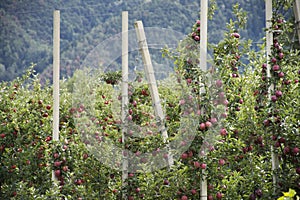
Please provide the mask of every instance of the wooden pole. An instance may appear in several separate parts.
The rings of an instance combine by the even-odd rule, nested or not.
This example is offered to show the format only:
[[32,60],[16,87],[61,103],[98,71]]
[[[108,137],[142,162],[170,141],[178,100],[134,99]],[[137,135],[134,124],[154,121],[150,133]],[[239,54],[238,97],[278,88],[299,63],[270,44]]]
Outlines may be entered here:
[[298,41],[300,45],[300,2],[299,0],[295,0],[293,8],[294,9],[295,21],[296,24],[295,25],[297,31],[298,37]]
[[[155,77],[152,63],[149,52],[145,34],[143,25],[142,21],[139,21],[135,22],[135,27],[138,41],[139,45],[139,49],[142,55],[142,58],[144,65],[145,72],[149,87],[154,109],[155,114],[159,128],[160,132],[162,133],[163,141],[167,143],[168,137],[167,130],[166,130],[164,122],[165,121],[165,117],[162,108],[159,95]],[[168,156],[168,163],[169,167],[174,164],[173,163],[173,157],[169,151]]]
[[[271,53],[271,48],[273,41],[273,33],[271,29],[272,27],[272,0],[266,0],[265,6],[266,18],[266,28],[268,29],[266,33],[266,44],[267,64],[267,77],[269,78],[272,76],[271,75],[270,71],[271,67],[269,62]],[[271,153],[272,165],[273,177],[274,191],[276,187],[277,180],[276,176],[274,172],[279,166],[278,155],[274,152],[273,147],[272,145],[271,148]],[[268,88],[269,98],[270,99],[271,99],[271,95],[274,89],[274,85],[273,84]]]
[[[60,57],[60,12],[59,10],[55,10],[53,14],[53,141],[58,141],[59,139],[59,85]],[[52,171],[52,181],[57,180],[54,174],[54,171]]]
[[[128,111],[128,12],[123,10],[122,15],[122,109],[122,122],[123,126],[122,133],[122,141],[124,145],[126,140],[127,126],[128,124],[126,119]],[[122,167],[122,184],[123,188],[125,188],[127,184],[126,180],[128,177],[128,160],[126,154],[123,154]],[[126,193],[123,193],[123,199],[126,199]]]
[[[200,67],[202,71],[206,71],[207,69],[207,25],[208,5],[208,0],[201,0],[200,4],[201,8],[200,19],[201,24],[200,25]],[[202,173],[200,189],[200,199],[203,200],[207,200],[207,178],[205,174],[205,169],[202,169]],[[204,92],[206,91],[202,91],[200,92]]]

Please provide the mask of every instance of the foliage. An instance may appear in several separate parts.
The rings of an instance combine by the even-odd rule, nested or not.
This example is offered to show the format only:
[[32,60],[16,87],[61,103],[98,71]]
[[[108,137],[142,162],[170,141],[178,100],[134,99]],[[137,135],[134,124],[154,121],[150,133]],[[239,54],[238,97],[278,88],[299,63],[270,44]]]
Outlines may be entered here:
[[[296,194],[295,190],[289,189],[289,191],[287,192],[283,192],[284,197],[283,195],[282,197],[278,198],[278,200],[287,200],[294,199],[294,198]],[[297,195],[297,200],[299,199],[299,198]]]
[[[121,116],[120,72],[99,73],[95,71],[77,70],[72,78],[61,81],[60,99],[60,141],[52,141],[52,87],[46,84],[42,87],[32,66],[23,76],[10,82],[1,82],[0,87],[1,94],[0,103],[0,199],[123,199],[124,195],[129,199],[200,199],[200,183],[205,176],[208,183],[208,199],[274,199],[281,198],[282,192],[292,188],[285,196],[292,196],[300,192],[300,142],[299,137],[300,117],[299,84],[300,68],[299,51],[292,48],[286,36],[294,25],[285,21],[280,8],[275,7],[271,30],[274,37],[272,52],[268,64],[263,44],[260,50],[252,50],[251,41],[243,40],[243,29],[247,23],[244,10],[236,4],[233,8],[233,17],[228,23],[223,40],[213,47],[214,58],[208,63],[210,67],[207,71],[199,69],[199,39],[199,20],[195,22],[186,38],[181,41],[175,50],[164,49],[163,53],[175,62],[175,73],[168,78],[157,82],[161,103],[166,118],[158,120],[155,115],[149,87],[142,73],[138,73],[136,80],[129,83],[128,97],[129,101],[126,118],[126,140],[122,140],[122,132],[123,128]],[[151,154],[150,163],[162,164],[166,163],[164,148],[165,144],[157,127],[162,123],[167,127],[168,139],[173,155],[177,158],[172,166],[151,171],[152,166],[144,155],[147,151]],[[118,170],[123,154],[118,154],[117,148],[123,148],[132,153],[130,158],[127,185],[122,185],[122,173]],[[278,160],[278,165],[274,171],[272,165],[272,156]],[[113,146],[105,146],[105,141],[112,141]],[[56,180],[51,180],[52,172]],[[194,131],[192,135],[185,134]]]

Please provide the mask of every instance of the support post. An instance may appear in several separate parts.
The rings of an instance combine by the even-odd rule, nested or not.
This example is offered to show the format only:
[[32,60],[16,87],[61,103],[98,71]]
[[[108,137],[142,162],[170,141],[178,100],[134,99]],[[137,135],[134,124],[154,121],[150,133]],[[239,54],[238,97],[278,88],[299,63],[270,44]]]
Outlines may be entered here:
[[[59,86],[60,58],[60,12],[59,10],[55,10],[53,14],[53,138],[52,136],[53,141],[58,141],[59,139]],[[52,181],[57,180],[55,176],[54,171],[52,171]]]
[[[272,27],[272,0],[266,0],[265,4],[266,20],[266,28],[268,29],[266,33],[266,46],[267,66],[267,77],[269,78],[272,76],[271,75],[270,71],[271,67],[269,62],[271,53],[271,48],[273,41],[273,33],[271,29]],[[275,173],[274,175],[274,171],[278,169],[279,165],[278,156],[275,152],[274,153],[273,146],[271,146],[271,156],[272,162],[273,180],[273,184],[275,189],[276,187],[277,179]],[[268,88],[269,98],[270,99],[271,99],[271,95],[274,89],[274,85],[273,84]]]
[[[202,71],[206,71],[207,69],[207,25],[208,5],[208,0],[201,0],[200,3],[201,8],[200,19],[201,24],[200,25],[200,68]],[[206,169],[203,169],[202,172],[201,182],[200,189],[200,200],[207,200],[207,178],[205,174]],[[206,91],[202,91],[200,92],[204,92]]]
[[[135,21],[135,26],[139,47],[139,49],[141,53],[147,80],[148,82],[149,87],[152,100],[153,106],[159,129],[159,130],[162,134],[163,140],[164,142],[168,142],[168,136],[166,128],[164,123],[165,119],[161,104],[154,72],[152,63],[149,52],[145,34],[143,25],[142,21],[137,21],[136,23]],[[169,167],[174,164],[173,163],[173,157],[169,151],[168,156],[168,163]],[[168,148],[168,143],[167,146]]]
[[[122,15],[122,109],[121,107],[122,113],[122,143],[125,144],[126,138],[127,128],[128,124],[126,119],[128,111],[128,12],[123,10]],[[127,156],[124,152],[123,154],[122,167],[122,187],[125,188],[127,184],[126,180],[128,177],[128,160]],[[123,199],[127,199],[126,197],[127,193],[123,193]],[[124,151],[125,153],[125,149],[124,147]]]
[[295,21],[295,26],[298,36],[298,41],[300,45],[300,2],[299,0],[295,0],[293,8],[294,9]]

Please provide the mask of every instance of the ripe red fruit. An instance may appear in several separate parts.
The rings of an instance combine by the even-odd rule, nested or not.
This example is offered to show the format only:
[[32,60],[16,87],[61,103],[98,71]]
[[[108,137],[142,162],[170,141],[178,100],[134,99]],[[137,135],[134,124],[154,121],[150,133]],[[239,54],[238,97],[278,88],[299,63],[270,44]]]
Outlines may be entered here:
[[276,97],[281,97],[282,96],[282,92],[279,90],[278,89],[275,93]]
[[276,102],[277,100],[277,96],[273,95],[271,97],[271,101]]
[[200,168],[202,169],[206,169],[207,165],[205,163],[201,163]]
[[293,153],[296,154],[300,153],[299,152],[299,148],[298,147],[294,147],[293,149]]
[[181,159],[187,159],[188,157],[189,156],[185,153],[184,152],[181,156]]
[[278,55],[280,59],[283,59],[284,55],[281,51]]
[[300,167],[297,167],[296,169],[296,173],[300,175]]
[[54,153],[53,156],[54,158],[58,158],[59,156],[59,154],[58,153]]
[[87,159],[88,158],[88,154],[84,153],[86,154],[83,154],[83,159]]
[[208,190],[213,190],[214,188],[214,186],[210,184],[208,186]]
[[281,137],[279,140],[280,143],[285,143],[285,138]]
[[165,185],[169,185],[169,182],[166,178],[163,183]]
[[48,110],[52,109],[51,108],[51,105],[47,105],[46,108]]
[[277,60],[274,56],[271,60],[271,62],[275,64],[277,61]]
[[68,171],[68,166],[63,166],[62,169],[65,173],[66,172]]
[[55,167],[59,167],[61,164],[61,162],[59,161],[55,161],[54,164]]
[[263,122],[265,126],[269,126],[270,124],[270,120],[267,119],[263,121]]
[[200,38],[197,34],[194,38],[195,41],[199,41],[200,39]]
[[223,195],[221,192],[217,192],[216,197],[218,199],[222,199]]
[[212,123],[208,121],[206,123],[205,121],[205,126],[208,128],[212,126]]
[[61,175],[61,171],[59,170],[55,170],[54,174],[55,174],[56,177],[59,177]]
[[44,112],[42,116],[44,117],[48,117],[49,116],[47,112],[45,112],[45,114]]
[[220,131],[220,135],[222,136],[226,136],[227,134],[227,132],[225,128],[222,128]]
[[194,195],[198,192],[197,191],[196,189],[192,189],[191,191],[192,195]]
[[262,195],[262,190],[261,189],[257,189],[256,188],[255,193],[258,197],[261,197]]
[[225,160],[223,159],[219,159],[219,165],[223,166],[225,164]]
[[6,136],[7,135],[3,133],[1,134],[0,135],[1,138],[5,138]]
[[217,80],[216,82],[216,86],[220,88],[221,86],[222,88],[222,81],[221,80]]
[[135,192],[138,193],[140,192],[140,188],[136,188]]
[[200,130],[205,130],[206,126],[206,124],[205,123],[201,123],[200,126]]
[[129,109],[128,113],[130,114],[128,115],[132,115],[133,113],[132,109]]
[[42,100],[38,100],[38,104],[42,105],[43,103],[43,101]]
[[208,200],[213,200],[213,196],[211,195],[209,195],[208,198]]
[[290,148],[288,147],[284,147],[284,148],[283,150],[284,154],[288,154],[290,152]]
[[231,36],[236,38],[240,38],[240,37],[239,33],[232,33]]
[[272,69],[274,70],[272,71],[279,71],[280,70],[280,66],[276,64],[277,65],[274,65]]
[[80,185],[84,182],[80,179],[78,179],[74,182],[78,185]]
[[196,168],[200,168],[201,164],[200,166],[200,163],[197,161],[194,162],[194,167]]
[[131,116],[133,115],[129,115],[127,118],[127,120],[131,121],[133,117]]
[[117,189],[113,189],[112,191],[113,193],[117,193],[119,191]]
[[250,193],[249,200],[255,200],[256,198],[256,197],[254,193],[252,193],[251,195]]
[[133,177],[135,175],[133,173],[129,173],[128,176],[129,177]]
[[51,136],[47,136],[45,140],[47,142],[51,140],[53,138]]
[[181,200],[188,200],[188,197],[184,195],[184,196],[181,197]]
[[213,124],[217,123],[218,119],[217,121],[217,118],[212,118],[211,117],[210,122]]
[[132,196],[128,196],[128,200],[134,200],[134,197]]

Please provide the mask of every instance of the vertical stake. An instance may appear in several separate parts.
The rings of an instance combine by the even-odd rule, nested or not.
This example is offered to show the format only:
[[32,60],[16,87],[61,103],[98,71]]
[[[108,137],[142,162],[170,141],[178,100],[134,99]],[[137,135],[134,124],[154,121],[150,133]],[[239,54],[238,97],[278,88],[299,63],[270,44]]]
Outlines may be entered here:
[[[266,28],[268,29],[266,33],[266,42],[267,70],[267,77],[269,78],[271,77],[270,70],[271,67],[269,62],[271,53],[271,46],[273,42],[273,32],[271,31],[272,25],[272,0],[266,0],[265,6],[266,14]],[[278,156],[275,152],[274,153],[273,146],[271,146],[271,154],[272,164],[273,182],[274,192],[275,190],[277,181],[276,174],[273,172],[278,169],[279,165]],[[274,89],[274,85],[272,83],[268,89],[269,99],[271,99],[271,93],[272,93]]]
[[[126,119],[128,111],[128,11],[123,11],[122,14],[122,109],[122,143],[125,144],[126,138],[127,129],[128,124]],[[122,186],[124,189],[127,185],[126,179],[128,178],[128,162],[127,155],[124,153],[123,152],[122,169]],[[123,199],[126,199],[127,194],[123,192]],[[124,151],[125,153],[126,152],[125,148],[124,147]]]
[[[200,68],[202,71],[206,71],[207,69],[207,25],[208,5],[208,0],[201,0],[200,3],[201,8],[200,19],[201,24],[200,25]],[[207,178],[205,174],[206,169],[203,169],[202,172],[201,182],[200,189],[200,199],[203,200],[207,200]],[[200,92],[204,92],[206,91],[202,91]]]
[[[53,14],[53,137],[53,141],[58,141],[59,139],[59,84],[60,56],[60,12],[59,10],[55,10]],[[54,176],[54,171],[52,171],[52,180],[54,181],[58,179]]]
[[300,45],[300,2],[299,0],[295,0],[293,8],[294,9],[295,21],[295,26],[298,36],[298,41]]

